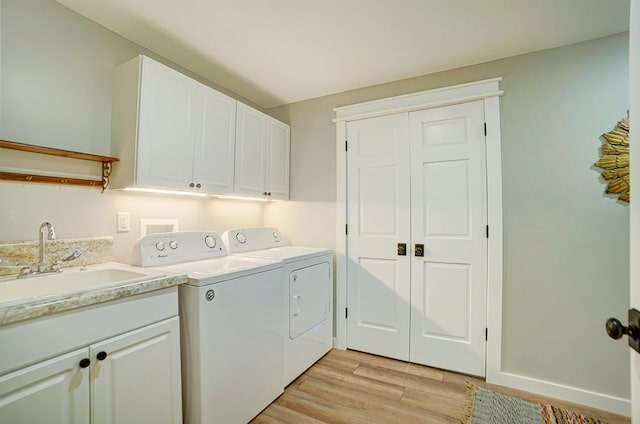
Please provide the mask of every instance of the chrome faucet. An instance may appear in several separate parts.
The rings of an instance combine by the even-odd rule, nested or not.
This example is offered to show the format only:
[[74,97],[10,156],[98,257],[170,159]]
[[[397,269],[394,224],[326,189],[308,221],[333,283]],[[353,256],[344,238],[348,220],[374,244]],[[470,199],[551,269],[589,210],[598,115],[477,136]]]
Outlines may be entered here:
[[47,222],[43,222],[39,229],[39,251],[37,267],[34,271],[31,266],[25,266],[20,269],[20,272],[17,278],[24,278],[26,277],[49,273],[56,273],[60,272],[60,265],[67,262],[73,261],[81,256],[81,251],[76,250],[68,256],[62,259],[55,261],[52,265],[48,265],[46,248],[48,240],[55,240],[56,236],[55,231],[51,223]]
[[39,229],[39,249],[38,268],[38,272],[41,273],[49,271],[47,263],[46,252],[46,240],[55,240],[56,237],[54,228],[52,224],[48,222],[43,222]]

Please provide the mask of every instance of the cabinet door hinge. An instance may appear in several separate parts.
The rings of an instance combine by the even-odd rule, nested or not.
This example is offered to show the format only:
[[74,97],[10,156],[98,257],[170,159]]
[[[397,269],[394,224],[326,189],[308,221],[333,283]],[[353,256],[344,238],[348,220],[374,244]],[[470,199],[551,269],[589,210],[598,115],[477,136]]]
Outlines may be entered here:
[[489,238],[489,227],[490,226],[486,225],[486,238]]
[[487,136],[487,125],[485,121],[484,126],[484,135]]
[[485,328],[485,341],[488,341],[488,328]]
[[345,140],[345,151],[348,151],[348,142],[349,141]]
[[348,308],[345,308],[345,319],[349,318],[348,317]]

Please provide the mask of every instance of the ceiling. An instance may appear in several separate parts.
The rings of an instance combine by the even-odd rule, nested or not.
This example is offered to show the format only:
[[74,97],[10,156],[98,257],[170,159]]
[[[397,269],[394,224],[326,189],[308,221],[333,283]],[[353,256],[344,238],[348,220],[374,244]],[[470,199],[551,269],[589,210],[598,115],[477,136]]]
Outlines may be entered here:
[[232,91],[266,109],[281,105],[335,93],[597,38],[629,30],[629,0],[134,0],[56,0],[61,4],[211,81]]

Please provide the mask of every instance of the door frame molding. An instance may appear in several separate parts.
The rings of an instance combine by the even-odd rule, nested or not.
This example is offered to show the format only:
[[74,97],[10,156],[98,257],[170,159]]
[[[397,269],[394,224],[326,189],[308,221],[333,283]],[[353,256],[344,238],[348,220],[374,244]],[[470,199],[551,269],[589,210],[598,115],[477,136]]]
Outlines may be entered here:
[[485,121],[487,125],[486,146],[487,192],[487,215],[490,231],[487,253],[487,326],[489,330],[486,355],[486,381],[500,380],[501,369],[502,327],[503,244],[502,193],[502,172],[499,97],[504,93],[498,88],[502,77],[436,89],[335,108],[336,138],[336,268],[335,313],[336,336],[334,340],[334,347],[345,350],[347,346],[347,324],[344,312],[347,306],[347,239],[346,235],[347,215],[347,156],[345,147],[347,122],[393,114],[428,109],[480,100],[484,100]]

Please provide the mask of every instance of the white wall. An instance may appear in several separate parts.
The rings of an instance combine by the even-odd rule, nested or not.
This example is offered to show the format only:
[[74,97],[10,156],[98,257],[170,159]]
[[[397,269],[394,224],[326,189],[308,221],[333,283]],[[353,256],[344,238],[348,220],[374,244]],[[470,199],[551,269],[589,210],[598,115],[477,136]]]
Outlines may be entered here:
[[331,122],[334,107],[467,82],[502,76],[504,95],[500,100],[501,114],[504,220],[503,371],[625,399],[629,398],[629,367],[625,347],[608,339],[604,331],[604,322],[610,316],[625,316],[628,299],[628,206],[602,195],[605,186],[592,164],[597,160],[601,134],[612,129],[628,110],[628,38],[626,33],[598,40],[348,92],[298,103],[271,110],[274,116],[290,121],[292,128],[292,202],[266,205],[265,224],[280,227],[298,243],[335,246],[335,221],[332,206],[335,201],[335,126]]

